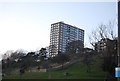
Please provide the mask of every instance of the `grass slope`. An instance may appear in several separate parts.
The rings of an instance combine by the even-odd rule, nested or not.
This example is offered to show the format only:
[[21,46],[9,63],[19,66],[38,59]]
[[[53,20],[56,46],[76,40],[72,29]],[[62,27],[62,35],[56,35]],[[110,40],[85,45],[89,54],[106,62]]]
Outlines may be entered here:
[[[99,59],[93,61],[93,65],[91,67],[91,72],[89,73],[86,72],[86,67],[87,69],[86,65],[80,62],[79,62],[68,68],[60,71],[50,72],[31,72],[23,74],[20,78],[20,75],[12,75],[3,77],[3,79],[104,79],[106,74],[106,73],[102,71],[100,67],[101,65],[101,61],[100,59],[98,60]],[[64,72],[68,72],[71,74],[67,76],[64,76]]]

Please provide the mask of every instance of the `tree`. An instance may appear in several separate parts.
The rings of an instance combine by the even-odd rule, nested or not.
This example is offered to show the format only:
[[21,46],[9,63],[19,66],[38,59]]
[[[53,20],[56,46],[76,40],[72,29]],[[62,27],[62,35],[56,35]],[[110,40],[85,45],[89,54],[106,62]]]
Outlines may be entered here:
[[116,64],[117,50],[117,40],[109,40],[112,42],[107,42],[107,46],[105,50],[103,51],[104,55],[103,60],[104,58],[102,66],[103,70],[109,72],[113,77],[114,75],[114,68],[116,67],[117,63]]
[[2,59],[6,59],[9,58],[12,53],[14,53],[14,51],[12,50],[7,50],[9,51],[5,51],[7,52],[2,55]]
[[[116,36],[113,29],[115,25],[113,22],[112,23],[110,20],[108,24],[103,24],[99,25],[97,29],[92,31],[92,33],[90,37],[89,35],[90,43],[95,49],[99,46],[100,48],[99,52],[97,50],[97,54],[98,53],[102,53],[103,62],[102,67],[103,71],[105,71],[109,73],[113,76],[114,74],[114,67],[116,66],[115,63],[115,57],[117,53],[116,54],[117,50],[115,47],[117,46],[117,41],[115,40]],[[116,42],[113,42],[114,41]]]
[[39,51],[39,56],[41,60],[41,61],[45,59],[47,57],[46,53],[47,54],[46,48],[41,48]]
[[89,37],[89,41],[92,46],[95,47],[96,42],[101,41],[99,40],[104,39],[108,38],[112,40],[116,38],[116,34],[114,32],[115,23],[111,21],[110,21],[106,24],[101,24],[94,30],[92,32]]
[[25,53],[21,50],[18,50],[12,53],[11,54],[9,58],[10,58],[10,60],[17,62],[21,59],[21,57],[25,56],[27,54]]
[[86,72],[91,72],[91,67],[93,59],[93,54],[95,54],[91,51],[92,52],[86,52],[83,56],[83,62],[86,66]]
[[24,69],[28,69],[30,67],[34,66],[36,63],[35,58],[36,60],[35,56],[35,52],[27,52],[29,53],[25,56],[20,59],[22,59],[21,62],[21,67],[23,68],[24,66]]
[[63,64],[68,61],[70,60],[68,56],[68,55],[60,53],[60,54],[57,55],[51,59],[53,63],[57,63],[62,65],[62,69],[63,68]]
[[[25,53],[24,53],[20,51],[14,51],[16,52],[12,51],[8,51],[3,55],[2,62],[2,70],[3,68],[2,72],[8,75],[12,73],[11,72],[16,68],[19,68],[20,66],[20,60],[22,56],[24,56]],[[8,69],[9,69],[9,70],[8,71]]]
[[23,68],[24,67],[20,68],[19,73],[20,71],[20,76],[21,76],[25,73],[25,69]]
[[67,54],[68,52],[71,53],[79,53],[83,50],[80,49],[84,48],[84,43],[83,45],[82,41],[78,40],[77,41],[73,41],[68,43],[66,49]]

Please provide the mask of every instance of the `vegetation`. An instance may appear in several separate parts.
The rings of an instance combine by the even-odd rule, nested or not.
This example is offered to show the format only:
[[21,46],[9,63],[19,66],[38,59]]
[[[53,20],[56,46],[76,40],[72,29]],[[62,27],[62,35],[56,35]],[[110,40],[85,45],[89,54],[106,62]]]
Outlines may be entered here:
[[[2,73],[8,75],[13,74],[15,73],[11,71],[14,71],[15,69],[19,69],[22,70],[22,74],[23,72],[24,74],[23,70],[24,71],[29,70],[29,68],[37,66],[41,66],[39,65],[44,66],[45,66],[45,61],[44,60],[46,57],[46,53],[47,53],[45,48],[41,48],[39,52],[38,53],[32,52],[28,52],[27,54],[21,51],[17,51],[4,54],[3,58],[4,56],[5,58],[2,59],[2,70],[3,68]],[[5,56],[7,55],[8,57]],[[9,57],[8,55],[9,53]]]
[[[59,54],[53,57],[47,58],[47,53],[46,48],[42,48],[37,52],[31,52],[25,53],[21,51],[15,51],[17,52],[10,51],[6,53],[3,55],[2,64],[2,73],[7,75],[2,78],[7,79],[100,79],[102,80],[108,78],[113,78],[114,76],[114,69],[116,65],[117,44],[117,40],[113,38],[115,38],[115,36],[112,29],[113,25],[111,22],[106,25],[102,24],[96,30],[92,32],[92,36],[90,38],[90,42],[94,49],[95,50],[87,48],[89,49],[84,48],[83,43],[80,41],[75,41],[68,43],[67,47],[66,48],[66,52],[64,53],[60,52],[60,51],[58,52]],[[62,65],[62,69],[57,70],[53,71],[45,72],[30,72],[28,71],[32,69],[30,68],[36,68],[36,66],[38,70],[43,69],[53,69],[57,67]],[[105,47],[98,51],[97,48],[97,43],[101,42],[103,40],[108,40],[113,42],[110,42],[106,41],[102,43],[104,43]],[[71,64],[71,66],[67,66],[67,69],[63,68],[67,63]],[[50,46],[52,49],[53,47],[52,52],[55,53],[55,46]],[[19,70],[18,73],[14,70],[16,69]]]
[[[99,28],[95,28],[97,29],[92,31],[92,35],[89,37],[91,45],[93,46],[96,51],[96,55],[97,53],[100,57],[101,58],[102,58],[104,62],[103,61],[102,67],[101,67],[103,71],[107,72],[112,76],[110,77],[114,77],[114,70],[117,65],[116,63],[117,51],[117,40],[114,32],[113,29],[115,25],[114,23],[110,21],[110,22],[106,24],[102,24],[97,27]],[[101,45],[101,49],[97,50],[96,49],[98,45],[99,45],[101,44],[97,44],[100,43],[99,42],[104,44],[102,45]],[[107,75],[108,79],[110,76],[108,77]]]
[[64,63],[69,61],[70,59],[67,54],[63,54],[61,53],[59,54],[51,59],[51,60],[53,63],[57,63],[62,65],[62,69],[63,67],[63,65]]
[[[86,68],[87,68],[85,64],[81,62],[79,62],[70,67],[69,67],[66,69],[58,71],[52,72],[29,72],[22,75],[22,77],[19,76],[21,75],[12,75],[4,77],[3,79],[21,79],[19,78],[24,79],[101,79],[101,80],[105,79],[105,75],[108,73],[102,71],[102,69],[100,67],[102,63],[102,60],[101,59],[97,59],[93,61],[93,65],[91,66],[94,68],[91,68],[91,72],[90,73],[86,72]],[[70,74],[67,76],[65,76],[64,73],[67,72]]]

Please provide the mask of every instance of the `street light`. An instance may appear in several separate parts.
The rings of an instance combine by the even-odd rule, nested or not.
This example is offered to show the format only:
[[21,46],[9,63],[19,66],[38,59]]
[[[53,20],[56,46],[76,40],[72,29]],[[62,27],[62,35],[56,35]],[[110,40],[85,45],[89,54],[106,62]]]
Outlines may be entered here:
[[118,8],[118,50],[117,54],[118,58],[118,67],[115,68],[115,74],[116,72],[115,77],[119,78],[118,79],[118,81],[120,81],[120,0],[118,0],[118,6],[117,4]]

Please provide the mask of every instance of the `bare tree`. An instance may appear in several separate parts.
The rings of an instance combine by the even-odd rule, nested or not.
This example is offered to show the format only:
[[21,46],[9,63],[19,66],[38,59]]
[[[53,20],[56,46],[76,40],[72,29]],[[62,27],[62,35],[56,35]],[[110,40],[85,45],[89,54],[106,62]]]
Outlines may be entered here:
[[[102,45],[102,51],[101,48],[99,54],[100,52],[103,58],[103,62],[102,67],[103,71],[105,71],[109,73],[113,76],[114,75],[115,61],[117,49],[114,48],[117,46],[117,42],[116,41],[118,40],[115,40],[116,36],[115,32],[114,31],[114,27],[116,26],[114,22],[110,21],[106,24],[100,24],[96,29],[92,31],[91,36],[89,36],[90,44],[95,48],[100,45],[100,48]],[[103,43],[104,44],[99,44],[99,43]],[[98,53],[98,52],[99,51],[95,52]],[[105,42],[100,42],[103,41]],[[107,40],[109,41],[106,41]]]
[[5,59],[9,58],[14,51],[13,50],[9,50],[7,51],[3,54],[2,55],[2,59]]
[[91,45],[94,47],[95,47],[95,43],[101,40],[101,39],[105,39],[108,38],[113,40],[114,38],[115,40],[116,35],[114,31],[115,26],[116,26],[114,22],[110,21],[106,24],[101,23],[103,24],[101,24],[94,30],[92,32],[89,36],[89,40]]

